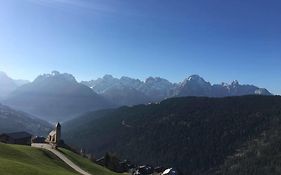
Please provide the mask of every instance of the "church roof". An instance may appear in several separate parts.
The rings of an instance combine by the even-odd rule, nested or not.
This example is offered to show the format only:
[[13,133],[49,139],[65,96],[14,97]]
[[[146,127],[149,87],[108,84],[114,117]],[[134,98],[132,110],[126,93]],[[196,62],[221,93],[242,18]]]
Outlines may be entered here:
[[50,132],[49,135],[52,136],[56,135],[56,131],[54,130]]
[[60,123],[58,122],[56,125],[56,127],[61,127]]

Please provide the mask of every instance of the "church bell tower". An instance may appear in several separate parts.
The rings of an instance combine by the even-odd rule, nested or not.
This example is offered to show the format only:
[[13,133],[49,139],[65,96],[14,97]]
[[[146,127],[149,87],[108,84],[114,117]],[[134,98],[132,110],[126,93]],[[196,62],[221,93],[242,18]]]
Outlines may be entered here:
[[56,124],[56,138],[55,138],[57,145],[59,143],[61,136],[61,126],[59,122]]

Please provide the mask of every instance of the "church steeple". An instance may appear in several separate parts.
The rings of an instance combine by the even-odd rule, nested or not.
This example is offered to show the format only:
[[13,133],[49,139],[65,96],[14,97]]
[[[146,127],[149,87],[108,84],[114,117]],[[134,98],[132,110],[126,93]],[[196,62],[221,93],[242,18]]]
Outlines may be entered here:
[[45,141],[52,144],[56,144],[58,146],[60,142],[61,136],[61,126],[59,122],[55,125],[55,129],[50,132],[46,140]]
[[61,126],[59,122],[56,124],[56,143],[58,144],[60,140],[61,136]]
[[59,122],[56,124],[56,128],[59,128],[57,127],[61,128],[61,126]]

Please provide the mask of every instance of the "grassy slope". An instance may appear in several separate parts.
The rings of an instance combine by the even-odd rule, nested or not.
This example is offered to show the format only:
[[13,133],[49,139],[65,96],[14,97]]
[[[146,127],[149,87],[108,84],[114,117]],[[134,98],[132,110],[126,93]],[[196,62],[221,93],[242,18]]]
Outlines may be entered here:
[[[0,143],[0,175],[61,175],[77,175],[77,173],[53,154],[48,151],[34,148],[28,146],[16,145],[12,145]],[[100,166],[93,163],[89,160],[78,155],[70,151],[63,149],[59,150],[66,155],[72,161],[83,169],[95,175],[120,175]]]
[[121,175],[118,173],[116,173],[109,170],[99,165],[95,164],[89,160],[80,156],[80,155],[74,153],[68,150],[60,148],[60,151],[65,154],[68,158],[83,169],[90,173],[94,175]]
[[58,159],[55,155],[47,151],[32,148],[28,146],[12,145],[4,144],[0,143],[0,174],[3,175],[55,175],[74,175],[78,173],[76,173],[64,163]]

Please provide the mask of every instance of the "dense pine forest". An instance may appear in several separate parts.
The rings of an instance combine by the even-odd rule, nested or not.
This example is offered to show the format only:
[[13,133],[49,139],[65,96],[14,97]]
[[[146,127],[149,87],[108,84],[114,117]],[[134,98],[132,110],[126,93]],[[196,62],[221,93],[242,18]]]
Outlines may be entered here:
[[[281,138],[278,133],[281,125],[281,97],[277,96],[242,96],[240,97],[213,98],[199,97],[189,97],[168,99],[157,104],[144,105],[140,105],[132,107],[122,107],[118,109],[106,110],[89,113],[64,124],[65,132],[63,133],[64,138],[67,142],[76,146],[85,148],[89,152],[94,153],[97,157],[109,152],[117,153],[119,157],[128,159],[139,164],[146,163],[156,166],[158,165],[178,168],[186,174],[247,174],[248,168],[252,171],[260,169],[259,163],[260,155],[268,158],[261,161],[268,160],[264,168],[265,174],[278,172],[281,166],[271,166],[279,162],[269,162],[280,159],[271,159],[270,155],[274,156],[278,153],[281,153],[279,145]],[[270,151],[270,154],[263,153],[267,150]],[[236,156],[241,154],[242,158]]]

